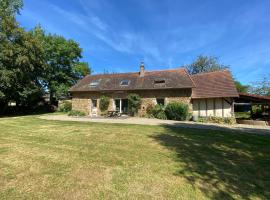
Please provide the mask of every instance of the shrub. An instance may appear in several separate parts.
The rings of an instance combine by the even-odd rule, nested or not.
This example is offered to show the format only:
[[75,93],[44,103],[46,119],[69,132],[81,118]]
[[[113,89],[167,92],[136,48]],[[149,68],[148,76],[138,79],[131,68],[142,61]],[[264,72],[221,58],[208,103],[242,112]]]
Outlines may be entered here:
[[263,111],[260,106],[256,105],[253,105],[252,108],[252,118],[259,118],[263,117]]
[[84,112],[75,110],[71,110],[68,114],[68,116],[86,116],[86,113]]
[[168,119],[173,120],[178,120],[183,121],[188,119],[189,115],[189,109],[187,104],[179,103],[175,102],[173,103],[169,103],[166,107],[165,112]]
[[225,124],[235,124],[236,122],[235,118],[233,117],[217,117],[212,116],[208,117],[200,117],[198,120],[198,122],[206,123],[210,123]]
[[99,107],[102,112],[106,111],[107,109],[108,111],[109,101],[110,101],[109,97],[103,95],[103,96],[100,97]]
[[159,104],[155,105],[151,111],[150,110],[150,114],[155,118],[160,119],[167,119],[167,117],[165,111],[165,107]]
[[129,94],[128,97],[128,103],[129,113],[133,116],[137,113],[139,108],[140,108],[141,104],[141,99],[139,95],[137,94]]
[[72,110],[72,103],[69,101],[63,101],[61,105],[59,106],[58,111],[63,112],[68,112]]
[[165,113],[165,107],[159,104],[158,104],[154,106],[152,105],[148,106],[146,110],[146,117],[151,118],[163,119],[167,119],[167,117]]

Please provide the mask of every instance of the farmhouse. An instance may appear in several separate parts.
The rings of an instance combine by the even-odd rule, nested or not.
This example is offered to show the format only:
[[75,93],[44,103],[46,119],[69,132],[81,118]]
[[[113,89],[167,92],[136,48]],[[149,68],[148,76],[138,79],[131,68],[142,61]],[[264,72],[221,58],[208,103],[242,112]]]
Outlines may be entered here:
[[171,102],[182,102],[188,104],[190,109],[193,113],[194,117],[216,116],[221,117],[231,117],[234,112],[233,108],[234,98],[239,96],[234,84],[231,73],[227,70],[205,73],[194,75],[189,75],[185,68],[181,68],[156,71],[146,71],[142,62],[139,72],[129,73],[107,74],[88,75],[81,80],[70,89],[72,96],[72,109],[84,112],[91,116],[97,116],[101,114],[99,107],[100,97],[104,95],[110,98],[110,101],[108,110],[112,111],[116,110],[122,113],[128,113],[128,103],[127,96],[131,93],[135,93],[141,96],[142,103],[138,113],[141,117],[146,113],[147,107],[157,104],[165,105]]

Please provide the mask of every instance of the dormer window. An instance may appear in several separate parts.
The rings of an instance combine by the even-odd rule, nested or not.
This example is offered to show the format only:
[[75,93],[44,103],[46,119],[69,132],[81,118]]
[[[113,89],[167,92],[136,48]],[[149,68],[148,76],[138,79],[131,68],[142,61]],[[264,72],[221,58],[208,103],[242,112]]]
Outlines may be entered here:
[[100,80],[96,80],[92,81],[89,85],[91,86],[89,87],[95,87],[99,84]]
[[154,83],[157,84],[165,84],[165,80],[163,79],[159,79],[161,80],[155,80]]
[[122,86],[128,86],[130,81],[125,79],[121,81],[120,84]]

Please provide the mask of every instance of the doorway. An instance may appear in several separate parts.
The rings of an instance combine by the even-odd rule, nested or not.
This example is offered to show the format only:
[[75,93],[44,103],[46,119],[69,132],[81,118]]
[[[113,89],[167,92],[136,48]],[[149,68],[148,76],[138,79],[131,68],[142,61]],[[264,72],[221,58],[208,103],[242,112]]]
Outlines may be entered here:
[[128,99],[116,99],[114,100],[115,104],[115,110],[120,112],[121,113],[127,114],[128,112]]
[[92,100],[91,109],[91,115],[93,116],[97,116],[97,99],[92,99],[91,102]]

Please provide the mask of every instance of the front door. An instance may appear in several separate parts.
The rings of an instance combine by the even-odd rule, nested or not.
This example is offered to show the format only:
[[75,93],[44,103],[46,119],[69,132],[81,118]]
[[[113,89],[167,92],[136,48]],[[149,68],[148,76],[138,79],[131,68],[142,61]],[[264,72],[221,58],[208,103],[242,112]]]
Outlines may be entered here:
[[91,110],[91,115],[93,116],[97,116],[97,99],[92,99]]

